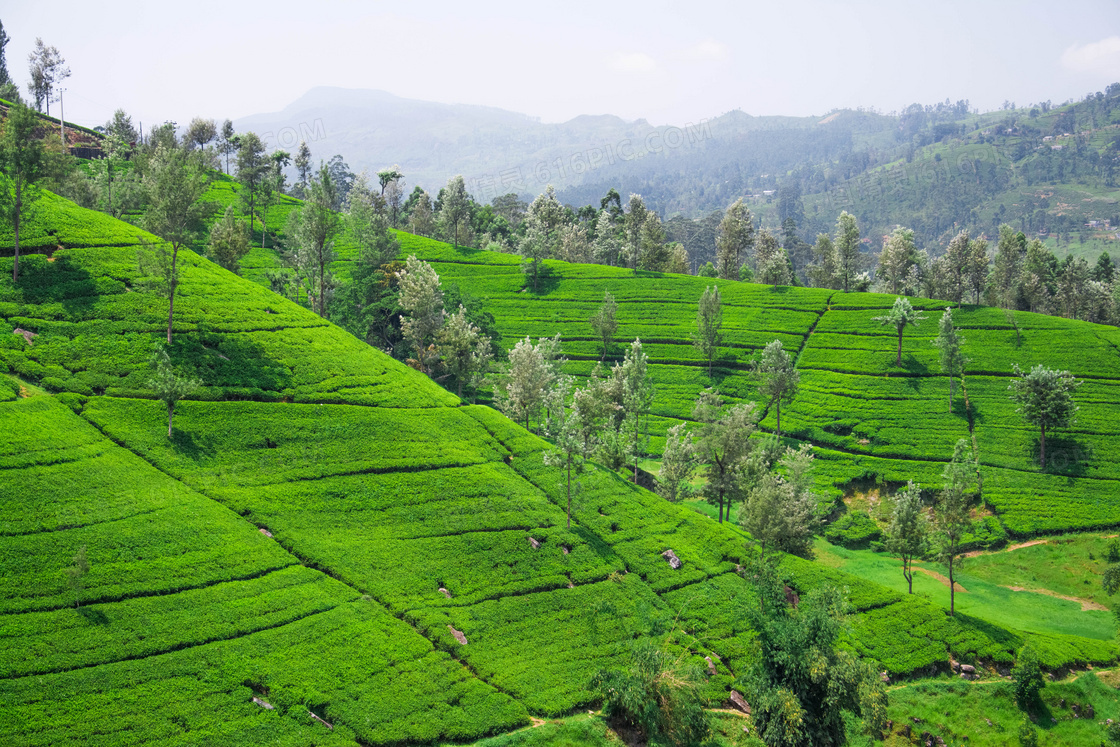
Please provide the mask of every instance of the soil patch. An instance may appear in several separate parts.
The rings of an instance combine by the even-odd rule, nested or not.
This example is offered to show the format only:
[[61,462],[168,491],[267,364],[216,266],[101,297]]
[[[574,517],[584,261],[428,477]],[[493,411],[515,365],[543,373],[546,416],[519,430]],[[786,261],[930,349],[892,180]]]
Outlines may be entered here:
[[1040,539],[1011,545],[1001,550],[989,551],[981,550],[971,551],[962,555],[962,557],[967,558],[975,557],[983,555],[987,555],[1002,552],[1008,552],[1033,546],[1045,544],[1049,544],[1051,540],[1045,539]]

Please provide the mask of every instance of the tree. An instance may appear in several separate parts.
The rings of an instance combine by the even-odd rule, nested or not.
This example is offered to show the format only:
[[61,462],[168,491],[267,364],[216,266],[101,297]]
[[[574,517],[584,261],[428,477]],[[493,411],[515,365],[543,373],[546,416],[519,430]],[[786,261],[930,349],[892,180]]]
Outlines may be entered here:
[[703,693],[706,679],[701,670],[688,661],[686,652],[672,654],[644,637],[633,645],[630,663],[628,669],[600,670],[591,683],[603,702],[603,712],[606,717],[620,720],[640,729],[648,744],[665,744],[683,747],[701,744],[707,739],[710,729]]
[[268,164],[265,154],[265,147],[263,141],[254,133],[250,132],[241,135],[238,141],[237,156],[238,179],[242,186],[240,197],[250,221],[250,233],[252,233],[256,205],[267,170]]
[[918,326],[919,322],[926,318],[921,311],[913,308],[907,298],[897,297],[891,309],[886,315],[873,317],[873,321],[877,321],[883,326],[894,326],[897,332],[898,340],[896,362],[895,366],[901,366],[902,339],[904,331],[907,326]]
[[837,271],[842,284],[843,291],[848,292],[853,279],[859,271],[860,261],[860,233],[855,217],[843,210],[838,218],[836,226],[835,243],[836,256],[838,264]]
[[926,555],[929,551],[930,525],[922,504],[920,487],[910,480],[905,488],[896,495],[891,521],[886,533],[887,537],[886,547],[888,551],[899,556],[902,563],[902,572],[908,583],[908,593],[912,594],[913,571],[912,566],[913,561]]
[[813,250],[815,261],[809,268],[809,276],[814,287],[836,289],[840,286],[840,258],[830,236],[826,234],[819,234]]
[[609,212],[604,210],[596,220],[594,238],[592,244],[592,251],[595,261],[613,266],[619,261],[621,246],[616,225]]
[[774,406],[777,420],[777,437],[781,438],[781,419],[780,410],[782,402],[790,402],[797,396],[800,376],[790,356],[783,348],[780,340],[775,340],[765,347],[754,374],[759,382],[759,394],[768,402],[768,406]]
[[962,302],[968,282],[968,268],[971,257],[971,241],[968,231],[960,231],[951,241],[944,257],[943,269],[946,276],[942,279],[948,292],[949,298],[960,306]]
[[430,197],[425,191],[421,189],[410,215],[409,232],[423,236],[432,236],[435,232],[435,224]]
[[230,174],[229,156],[237,151],[237,137],[231,120],[225,119],[217,136],[218,144],[218,152],[225,157],[225,173]]
[[756,250],[758,274],[759,281],[770,285],[776,289],[778,285],[788,285],[791,281],[788,256],[771,233],[765,229],[759,231],[756,242]]
[[29,89],[37,110],[49,114],[49,106],[52,101],[57,100],[54,96],[55,87],[72,74],[56,46],[46,46],[41,38],[36,38],[35,47],[28,57],[31,80],[29,84]]
[[[746,493],[745,503],[739,514],[740,525],[751,535],[764,559],[771,553],[784,552],[807,558],[812,558],[812,537],[819,523],[816,514],[817,496],[811,492],[813,458],[810,444],[804,444],[798,449],[787,448],[778,463],[786,472],[785,477],[773,471],[766,471]],[[740,478],[751,481],[751,466],[758,472],[765,464],[750,465]]]
[[209,253],[215,262],[225,269],[235,273],[239,273],[239,260],[249,252],[249,236],[247,228],[243,222],[236,219],[232,204],[226,208],[223,218],[212,225],[209,238]]
[[451,229],[454,247],[458,250],[460,226],[470,218],[470,199],[467,193],[464,180],[460,174],[450,179],[443,194],[443,199],[440,211],[440,220]]
[[992,276],[994,290],[998,305],[1006,309],[1015,309],[1027,242],[1025,234],[1015,232],[1011,226],[1004,224],[999,227],[999,234]]
[[843,711],[861,714],[865,733],[879,736],[886,724],[888,698],[885,687],[870,664],[837,646],[849,611],[847,601],[836,587],[824,585],[806,594],[797,606],[787,605],[782,582],[770,574],[759,574],[754,583],[760,596],[767,601],[758,608],[748,607],[746,611],[751,628],[757,632],[749,667],[739,681],[751,709],[751,715],[759,737],[768,747],[809,747],[846,744]]
[[964,536],[971,529],[969,498],[969,490],[977,474],[977,463],[967,440],[961,437],[956,443],[952,459],[943,472],[944,483],[935,513],[936,525],[938,533],[938,558],[947,565],[950,594],[950,616],[955,615],[955,583],[954,576]]
[[87,575],[90,567],[88,559],[86,546],[82,546],[73,558],[70,566],[66,568],[66,572],[68,583],[74,595],[75,604],[75,608],[80,607],[81,593],[83,588],[85,576]]
[[744,204],[740,197],[736,202],[729,206],[720,224],[717,241],[717,258],[716,267],[719,278],[731,280],[738,279],[740,266],[754,244],[754,222],[749,209]]
[[297,185],[299,188],[299,193],[303,195],[308,186],[311,175],[313,169],[310,150],[305,140],[301,142],[294,160],[294,164],[297,175]]
[[1048,429],[1063,428],[1073,424],[1078,408],[1073,400],[1073,394],[1082,383],[1073,378],[1070,372],[1047,368],[1039,364],[1026,373],[1016,364],[1013,368],[1018,377],[1009,386],[1012,401],[1018,406],[1017,412],[1028,422],[1040,428],[1040,458],[1042,470],[1046,468],[1045,438]]
[[381,194],[384,198],[388,185],[403,178],[404,175],[399,166],[394,165],[377,172],[378,181],[381,187]]
[[312,308],[322,317],[326,318],[329,299],[334,287],[334,279],[329,268],[335,258],[334,243],[341,228],[341,219],[332,206],[336,203],[337,192],[331,175],[326,166],[321,166],[317,177],[312,178],[307,198],[301,208],[289,215],[288,234],[297,246],[296,261],[309,283],[309,294],[312,298]]
[[983,239],[970,240],[967,261],[965,269],[966,285],[973,295],[973,304],[978,304],[982,293],[986,288],[989,274],[990,260],[987,252],[988,242]]
[[345,220],[346,228],[352,241],[359,247],[359,253],[364,261],[378,266],[389,262],[396,258],[400,250],[400,244],[396,237],[390,234],[384,211],[384,204],[380,197],[372,191],[364,173],[356,181],[350,192]]
[[4,218],[13,226],[14,242],[13,283],[18,283],[19,277],[20,233],[22,222],[42,193],[35,185],[41,173],[43,164],[43,150],[41,142],[34,135],[39,120],[28,108],[19,103],[13,103],[3,123],[3,130],[0,134],[0,165],[4,178],[0,188],[0,207]]
[[623,217],[624,239],[622,251],[630,267],[636,270],[641,257],[642,237],[643,227],[649,215],[649,211],[646,207],[641,194],[630,194],[628,209]]
[[[7,66],[6,55],[6,47],[10,40],[9,36],[4,30],[2,22],[0,22],[0,88],[11,86],[15,83],[11,77]],[[9,96],[0,94],[0,98],[11,100]]]
[[528,337],[518,342],[510,352],[507,370],[496,388],[495,395],[500,409],[512,420],[523,423],[528,430],[530,417],[538,416],[559,374],[559,365],[563,362],[559,357],[560,338],[558,333],[553,339],[541,338],[535,347]]
[[960,351],[965,340],[958,335],[952,320],[952,307],[947,307],[939,322],[939,336],[933,340],[933,345],[938,348],[941,371],[949,378],[949,410],[952,411],[952,405],[955,383],[955,377],[961,377],[963,382],[964,370],[967,360]]
[[708,502],[718,508],[717,518],[720,523],[730,515],[731,504],[741,496],[743,485],[742,477],[747,469],[747,460],[751,453],[750,437],[758,423],[755,403],[737,404],[724,413],[722,398],[716,389],[709,388],[702,391],[694,406],[693,418],[701,424],[696,442],[697,460],[703,465],[706,482],[703,491]]
[[600,361],[604,360],[609,347],[618,328],[617,313],[618,307],[611,292],[605,291],[603,303],[589,321],[598,338],[602,341],[602,352]]
[[1037,654],[1030,645],[1026,644],[1018,653],[1015,664],[1011,671],[1012,678],[1015,682],[1015,700],[1019,708],[1025,711],[1039,704],[1039,694],[1046,684]]
[[436,337],[441,360],[457,384],[457,395],[462,399],[464,383],[473,389],[487,373],[492,356],[490,337],[481,334],[480,328],[469,321],[465,307],[461,303],[458,312],[449,316]]
[[154,370],[152,377],[148,381],[148,387],[153,390],[156,397],[164,403],[167,409],[168,421],[168,438],[172,438],[172,429],[174,413],[177,402],[187,397],[201,386],[201,382],[196,379],[181,375],[175,369],[165,348],[159,347],[150,359]]
[[642,452],[640,420],[641,416],[648,413],[655,395],[654,387],[648,373],[648,356],[644,353],[640,339],[636,338],[626,351],[623,362],[615,366],[614,373],[622,380],[622,403],[627,416],[633,416],[630,454],[633,464],[634,483],[638,482],[638,463]]
[[170,246],[170,257],[164,247],[157,251],[158,274],[162,290],[169,299],[167,342],[171,344],[175,296],[179,281],[177,263],[178,252],[184,246],[194,241],[203,228],[202,220],[209,206],[200,200],[207,187],[207,178],[195,157],[180,149],[168,149],[160,145],[149,160],[143,183],[148,205],[142,221],[146,229],[162,239]]
[[399,304],[405,313],[401,315],[401,326],[403,337],[414,352],[419,370],[427,373],[430,369],[424,363],[424,351],[435,342],[436,336],[443,324],[445,312],[439,277],[431,266],[412,255],[407,258],[404,270],[398,272]]
[[917,264],[917,251],[915,246],[913,229],[898,227],[892,233],[881,251],[879,261],[879,274],[885,283],[888,291],[896,295],[902,292],[904,286]]
[[534,293],[539,290],[539,279],[542,274],[543,261],[551,257],[551,239],[547,231],[533,221],[527,221],[529,226],[524,236],[518,244],[518,252],[522,257],[522,272],[530,278]]
[[561,376],[558,380],[551,397],[551,405],[546,431],[554,440],[554,449],[545,453],[544,460],[546,464],[563,468],[565,472],[565,484],[567,503],[567,528],[571,530],[572,491],[572,480],[573,469],[577,474],[582,471],[583,461],[588,455],[590,443],[586,436],[585,424],[579,407],[566,407],[567,394],[571,385],[571,378]]
[[137,144],[140,139],[139,134],[133,124],[131,117],[122,109],[117,109],[114,113],[113,118],[106,123],[105,127],[107,135],[116,138],[126,146],[131,147]]
[[721,296],[717,285],[706,288],[699,300],[697,319],[697,331],[692,334],[692,344],[708,362],[708,376],[712,375],[712,365],[722,339],[721,327],[722,323]]
[[195,147],[202,149],[216,138],[218,134],[217,126],[214,120],[195,117],[188,126],[185,138],[185,143],[190,147]]
[[667,501],[675,502],[690,493],[689,481],[696,468],[696,451],[692,438],[685,431],[685,423],[679,423],[668,429],[659,472],[656,484],[656,492]]

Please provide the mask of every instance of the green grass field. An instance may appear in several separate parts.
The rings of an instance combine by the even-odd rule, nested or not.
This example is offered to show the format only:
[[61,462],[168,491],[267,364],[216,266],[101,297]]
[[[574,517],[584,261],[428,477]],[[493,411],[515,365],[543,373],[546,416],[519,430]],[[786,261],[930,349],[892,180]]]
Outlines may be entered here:
[[[636,636],[671,634],[671,645],[700,663],[706,655],[719,663],[704,692],[718,705],[749,661],[753,636],[741,612],[754,593],[737,571],[747,555],[743,533],[682,505],[673,505],[594,465],[581,477],[568,530],[563,475],[543,461],[548,444],[488,407],[465,404],[420,374],[363,344],[302,308],[185,251],[172,357],[202,378],[206,386],[178,407],[173,438],[166,438],[165,412],[147,389],[147,357],[164,330],[166,305],[140,278],[134,245],[69,246],[69,218],[58,225],[54,256],[28,255],[20,285],[10,281],[10,260],[0,258],[0,375],[0,482],[0,717],[0,740],[6,744],[167,743],[395,744],[473,741],[526,726],[532,717],[561,718],[595,706],[590,677],[620,659]],[[832,321],[828,292],[784,290],[731,282],[725,293],[729,346],[715,377],[736,400],[754,396],[745,363],[775,335],[804,350],[802,371],[819,395],[788,416],[836,437],[819,445],[822,479],[835,493],[854,476],[898,480],[911,464],[939,474],[940,446],[960,431],[960,417],[946,411],[928,437],[906,423],[907,409],[867,409],[854,402],[845,419],[859,422],[846,434],[826,430],[827,398],[883,387],[884,398],[910,391],[909,381],[876,373],[890,337],[853,335],[851,328],[891,299],[858,295]],[[1023,611],[1004,621],[995,602],[950,619],[934,598],[907,597],[872,560],[846,569],[787,557],[782,571],[802,593],[824,582],[846,587],[856,612],[844,643],[896,677],[918,676],[956,659],[1006,665],[1026,639],[1037,643],[1049,667],[1112,659],[1117,651],[1093,616],[1034,624]],[[624,329],[648,331],[663,426],[688,415],[692,396],[710,381],[685,336],[703,279],[645,276],[608,268],[555,265],[555,285],[539,297],[518,293],[520,274],[511,259],[402,236],[416,250],[432,249],[445,276],[493,305],[507,339],[576,327],[609,287],[623,305]],[[843,347],[823,348],[817,368],[803,363],[825,321],[834,336],[869,337],[866,357],[847,360]],[[1045,475],[1072,492],[1114,479],[1102,454],[1085,459],[1100,475]],[[554,729],[555,741],[610,739],[597,726],[566,721]],[[574,374],[599,356],[591,340],[564,340]],[[913,377],[931,423],[941,397],[936,376]],[[80,591],[68,586],[66,569],[83,546],[91,564]],[[1005,473],[1035,475],[1013,448],[1003,455]],[[1043,524],[1041,496],[1018,511]],[[495,744],[547,738],[527,730]],[[673,570],[661,553],[671,548],[684,564]],[[1090,341],[1096,329],[1070,324]]]

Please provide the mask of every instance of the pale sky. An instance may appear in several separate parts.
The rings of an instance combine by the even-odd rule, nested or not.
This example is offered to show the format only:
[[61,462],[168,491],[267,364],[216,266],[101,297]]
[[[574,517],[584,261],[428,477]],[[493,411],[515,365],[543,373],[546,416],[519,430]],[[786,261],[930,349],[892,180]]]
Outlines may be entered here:
[[90,126],[105,122],[119,106],[147,125],[170,119],[184,125],[194,116],[232,118],[279,110],[316,85],[378,89],[409,98],[500,107],[557,122],[582,114],[611,114],[663,124],[695,122],[737,108],[751,114],[811,115],[846,107],[874,107],[886,113],[916,102],[968,99],[980,110],[997,109],[1006,98],[1019,104],[1081,97],[1120,79],[1120,3],[1115,0],[1024,0],[1012,2],[806,2],[802,1],[642,3],[360,2],[350,0],[246,2],[239,0],[88,2],[5,0],[0,5],[0,20],[12,40],[6,49],[9,72],[26,89],[28,55],[37,36],[60,50],[74,73],[65,83],[66,119]]

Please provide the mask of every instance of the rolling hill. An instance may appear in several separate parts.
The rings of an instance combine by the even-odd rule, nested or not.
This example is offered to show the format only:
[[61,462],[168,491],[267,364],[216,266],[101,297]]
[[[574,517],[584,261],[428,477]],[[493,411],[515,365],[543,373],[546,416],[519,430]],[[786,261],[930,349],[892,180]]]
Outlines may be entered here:
[[[166,307],[138,271],[141,231],[51,197],[40,211],[19,285],[11,284],[9,257],[0,257],[0,645],[0,740],[7,744],[399,744],[472,741],[592,704],[591,675],[622,660],[635,636],[667,633],[676,651],[717,662],[705,692],[721,701],[749,660],[752,634],[739,610],[754,597],[738,570],[747,553],[743,534],[594,466],[584,478],[570,530],[565,529],[561,474],[542,459],[548,444],[484,405],[470,405],[309,311],[184,250],[172,357],[199,374],[206,386],[178,408],[174,438],[165,438],[163,408],[147,391],[148,357],[166,322]],[[777,336],[799,351],[805,391],[789,412],[791,435],[819,444],[821,481],[835,491],[859,477],[936,482],[947,445],[970,430],[967,416],[947,412],[926,335],[909,336],[905,371],[889,368],[890,339],[868,320],[892,299],[731,283],[725,290],[728,343],[716,379],[736,399],[753,395],[742,365],[751,352]],[[1114,423],[1116,330],[1023,315],[1024,347],[985,309],[965,310],[975,430],[991,479],[984,487],[999,525],[1016,532],[1115,525]],[[655,361],[657,429],[686,416],[688,402],[707,381],[685,339],[703,280],[557,263],[541,294],[526,293],[514,259],[402,235],[402,249],[433,261],[443,276],[485,299],[509,340],[561,331],[572,373],[586,373],[595,354],[583,321],[609,288],[622,303],[621,339],[641,334]],[[899,678],[946,671],[950,658],[1005,667],[1028,640],[1052,668],[1116,659],[1113,640],[1017,628],[963,614],[953,618],[931,601],[791,556],[782,569],[800,592],[827,581],[847,587],[856,614],[844,643]],[[1002,398],[1010,360],[1063,361],[1075,355],[1084,378],[1083,428],[1069,432],[1069,445],[1085,444],[1088,456],[1042,476],[1030,464],[1030,437]],[[83,547],[91,567],[80,590],[68,586],[66,570]],[[662,554],[668,549],[683,561],[675,570]]]

